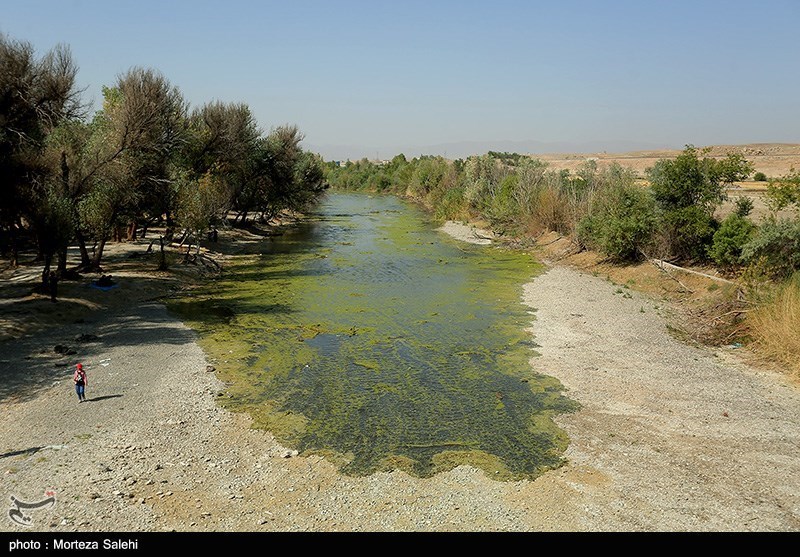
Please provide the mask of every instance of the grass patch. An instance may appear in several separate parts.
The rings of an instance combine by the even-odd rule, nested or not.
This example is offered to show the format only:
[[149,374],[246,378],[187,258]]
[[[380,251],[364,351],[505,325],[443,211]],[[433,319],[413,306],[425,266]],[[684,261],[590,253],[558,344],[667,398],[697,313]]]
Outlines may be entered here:
[[768,358],[786,365],[789,373],[800,377],[800,274],[796,274],[793,279],[777,287],[763,304],[748,314],[747,321],[751,334],[760,352]]

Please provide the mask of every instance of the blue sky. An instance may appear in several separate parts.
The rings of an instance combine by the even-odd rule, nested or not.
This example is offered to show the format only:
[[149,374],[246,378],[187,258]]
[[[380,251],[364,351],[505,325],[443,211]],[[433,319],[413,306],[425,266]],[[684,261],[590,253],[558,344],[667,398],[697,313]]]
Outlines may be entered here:
[[118,74],[135,65],[160,69],[194,106],[211,100],[242,101],[250,105],[264,131],[284,123],[297,124],[306,136],[306,144],[330,158],[368,153],[389,157],[401,149],[464,142],[499,142],[624,143],[678,147],[688,143],[800,142],[800,46],[795,35],[800,27],[800,0],[550,1],[380,1],[191,1],[1,0],[0,32],[32,42],[41,54],[59,42],[69,44],[80,69],[79,80],[89,98],[99,99],[101,86],[112,84]]

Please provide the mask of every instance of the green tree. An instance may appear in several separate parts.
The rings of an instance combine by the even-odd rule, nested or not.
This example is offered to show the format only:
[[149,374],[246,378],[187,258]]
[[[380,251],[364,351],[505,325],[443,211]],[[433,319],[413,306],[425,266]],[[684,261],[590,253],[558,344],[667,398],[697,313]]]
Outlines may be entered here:
[[[114,87],[104,89],[103,109],[97,112],[87,128],[74,124],[55,137],[54,146],[65,154],[64,162],[69,174],[68,191],[77,215],[76,237],[81,251],[81,269],[97,268],[100,264],[106,243],[115,227],[124,226],[140,217],[144,211],[157,212],[175,196],[169,188],[168,166],[173,152],[183,141],[183,116],[185,104],[178,90],[170,85],[163,75],[153,69],[133,68],[118,78]],[[97,242],[94,256],[90,261],[85,244],[91,238]]]
[[194,238],[198,255],[200,247],[200,240],[205,231],[209,229],[229,207],[231,192],[230,184],[215,173],[209,172],[195,180],[192,173],[184,171],[178,173],[175,178],[178,200],[176,211],[176,221],[186,232],[189,239],[187,250],[188,256],[192,245],[191,238]]
[[583,218],[578,227],[578,237],[583,243],[599,250],[613,260],[630,262],[640,260],[651,242],[657,220],[655,202],[650,191],[625,181],[618,181],[605,188],[594,202],[590,214]]
[[[54,249],[68,241],[69,230],[58,225],[63,219],[63,206],[56,198],[59,192],[60,168],[52,173],[43,159],[46,139],[49,133],[61,123],[82,116],[81,91],[76,88],[77,68],[67,47],[60,44],[38,59],[31,43],[12,39],[0,33],[0,195],[4,199],[0,206],[0,227],[6,231],[9,239],[13,264],[17,265],[17,236],[26,224],[31,225],[36,236],[40,254],[46,261],[45,271],[49,271]],[[54,240],[53,234],[66,236]]]
[[780,178],[769,181],[767,192],[767,201],[770,208],[776,212],[785,208],[790,207],[800,208],[800,172],[792,168],[788,174]]
[[[697,149],[689,144],[679,156],[672,160],[660,160],[648,172],[653,194],[662,216],[662,230],[667,248],[674,256],[683,259],[704,259],[707,255],[707,249],[713,238],[718,223],[713,216],[715,210],[726,198],[722,175],[722,169],[716,160],[707,157],[699,158]],[[705,154],[709,151],[705,150],[700,153]]]
[[723,184],[732,185],[734,182],[746,180],[749,175],[753,172],[754,168],[753,164],[746,159],[741,153],[728,153],[724,159],[717,161],[717,165],[720,179]]

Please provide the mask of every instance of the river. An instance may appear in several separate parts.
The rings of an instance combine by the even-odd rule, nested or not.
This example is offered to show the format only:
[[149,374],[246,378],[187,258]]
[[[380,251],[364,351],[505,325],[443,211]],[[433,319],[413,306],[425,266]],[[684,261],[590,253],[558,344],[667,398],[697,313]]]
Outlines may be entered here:
[[221,279],[192,296],[169,305],[201,334],[201,344],[215,363],[221,378],[230,384],[222,400],[225,407],[250,413],[257,427],[268,429],[284,444],[305,454],[320,454],[338,464],[344,474],[363,475],[382,470],[401,469],[418,476],[428,476],[464,463],[480,467],[497,479],[532,478],[560,464],[568,440],[551,419],[553,415],[575,409],[557,380],[535,372],[529,363],[536,345],[527,330],[533,317],[521,301],[521,288],[540,268],[529,254],[502,248],[461,243],[440,232],[421,210],[395,197],[330,193],[307,220],[282,235],[266,239],[258,245],[258,255],[238,256]]

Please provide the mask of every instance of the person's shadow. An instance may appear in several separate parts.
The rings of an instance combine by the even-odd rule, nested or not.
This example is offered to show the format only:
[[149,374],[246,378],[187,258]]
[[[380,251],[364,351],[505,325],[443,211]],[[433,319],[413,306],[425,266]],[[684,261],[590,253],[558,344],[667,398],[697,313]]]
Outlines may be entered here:
[[96,402],[108,399],[118,398],[124,396],[121,394],[114,394],[112,395],[106,395],[98,397],[90,398],[86,398],[84,402]]

